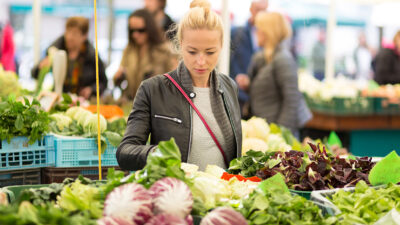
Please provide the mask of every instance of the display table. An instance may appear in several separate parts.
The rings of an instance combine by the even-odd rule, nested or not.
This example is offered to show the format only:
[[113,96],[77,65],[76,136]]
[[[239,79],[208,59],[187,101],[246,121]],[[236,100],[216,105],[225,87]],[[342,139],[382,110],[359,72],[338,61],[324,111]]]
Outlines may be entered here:
[[313,119],[307,123],[306,127],[315,129],[331,131],[348,131],[350,134],[350,150],[354,155],[361,156],[386,156],[390,151],[395,150],[400,154],[400,115],[379,115],[357,116],[353,115],[349,116],[342,116],[313,112]]

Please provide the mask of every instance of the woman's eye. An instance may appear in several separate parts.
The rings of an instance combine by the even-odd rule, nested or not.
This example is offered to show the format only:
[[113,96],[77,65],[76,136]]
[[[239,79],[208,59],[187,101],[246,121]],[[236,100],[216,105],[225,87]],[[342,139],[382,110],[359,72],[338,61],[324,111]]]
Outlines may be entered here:
[[207,55],[212,55],[216,52],[207,52]]
[[188,53],[192,55],[195,55],[197,53],[193,51],[189,51]]

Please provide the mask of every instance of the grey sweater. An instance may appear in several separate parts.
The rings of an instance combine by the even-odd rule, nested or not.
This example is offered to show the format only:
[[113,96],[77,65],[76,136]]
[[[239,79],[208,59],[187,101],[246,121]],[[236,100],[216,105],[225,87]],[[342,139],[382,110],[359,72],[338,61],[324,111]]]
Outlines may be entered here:
[[276,48],[275,53],[271,62],[267,64],[264,56],[264,52],[259,52],[253,56],[248,73],[251,79],[250,94],[250,102],[252,114],[259,117],[266,118],[268,122],[273,122],[285,126],[295,132],[313,117],[305,102],[303,97],[298,88],[297,66],[291,54],[285,45],[281,44]]
[[[214,141],[201,120],[195,111],[193,109],[192,114],[193,114],[192,129],[193,139],[191,148],[189,153],[188,162],[199,166],[199,170],[204,171],[207,165],[216,165],[222,168],[226,168],[223,157]],[[218,125],[217,121],[212,111],[211,103],[210,98],[210,88],[203,88],[193,87],[196,94],[196,96],[193,100],[194,103],[214,133],[221,146],[225,151],[229,158],[234,157],[234,149],[228,149],[222,131]]]

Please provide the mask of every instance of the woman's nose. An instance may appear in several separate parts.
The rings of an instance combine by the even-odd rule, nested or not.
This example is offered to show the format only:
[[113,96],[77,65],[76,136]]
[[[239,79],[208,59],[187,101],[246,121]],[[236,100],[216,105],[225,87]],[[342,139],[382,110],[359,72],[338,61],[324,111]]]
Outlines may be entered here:
[[200,66],[201,65],[205,64],[205,58],[203,54],[199,54],[199,56],[197,58],[197,62]]

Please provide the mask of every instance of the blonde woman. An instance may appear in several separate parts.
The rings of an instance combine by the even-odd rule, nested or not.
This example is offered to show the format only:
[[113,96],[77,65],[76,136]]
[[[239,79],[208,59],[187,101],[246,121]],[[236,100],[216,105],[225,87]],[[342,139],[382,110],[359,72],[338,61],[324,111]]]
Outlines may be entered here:
[[263,47],[263,51],[258,52],[254,55],[250,64],[247,76],[243,75],[237,77],[236,80],[241,88],[248,91],[250,95],[250,105],[252,115],[264,118],[269,122],[276,123],[287,127],[291,129],[295,136],[299,136],[298,129],[304,125],[312,116],[298,88],[298,81],[296,64],[289,50],[287,41],[291,36],[291,30],[287,21],[280,13],[274,12],[261,12],[256,16],[255,23],[257,31],[257,37],[259,46]]
[[[227,76],[219,73],[215,70],[222,47],[224,31],[221,19],[216,13],[210,10],[210,2],[202,0],[194,0],[191,4],[191,8],[178,25],[176,37],[182,60],[175,70],[146,80],[140,86],[134,101],[133,109],[129,117],[126,132],[117,152],[117,158],[120,168],[127,170],[138,170],[145,166],[147,156],[160,141],[164,141],[174,137],[182,155],[182,161],[197,164],[202,171],[209,164],[215,165],[226,168],[231,160],[241,155],[241,117],[237,97],[238,89],[234,81]],[[144,145],[151,133],[151,145]]]

